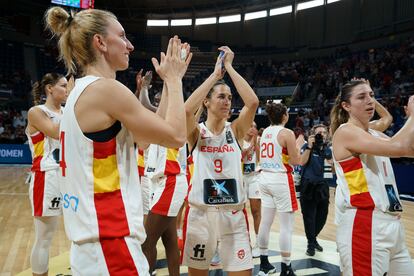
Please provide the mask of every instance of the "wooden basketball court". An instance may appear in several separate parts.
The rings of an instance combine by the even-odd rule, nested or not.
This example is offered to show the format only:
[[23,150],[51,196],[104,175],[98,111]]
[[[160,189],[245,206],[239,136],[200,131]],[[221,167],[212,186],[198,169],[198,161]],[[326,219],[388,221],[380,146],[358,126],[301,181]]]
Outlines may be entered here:
[[[0,276],[15,275],[30,275],[30,255],[34,237],[33,222],[28,194],[28,186],[25,182],[30,167],[14,166],[0,166]],[[337,270],[338,257],[335,251],[335,237],[336,229],[334,221],[333,190],[331,190],[331,203],[327,223],[319,237],[325,250],[311,258],[305,255],[306,245],[302,217],[300,212],[296,212],[292,260],[298,275],[312,275],[327,272],[326,267],[333,266]],[[64,230],[62,220],[54,237],[50,253],[50,275],[56,275],[51,267],[60,266],[65,266],[69,263],[68,254],[70,243],[67,239]],[[406,240],[411,256],[414,256],[414,202],[403,201],[404,212],[401,217],[406,231]],[[270,258],[271,262],[280,262],[280,255],[276,252],[278,240],[278,223],[275,219],[270,240],[270,249],[274,254]],[[157,275],[168,275],[167,270],[163,267],[163,261],[159,261],[160,268]],[[159,258],[163,260],[165,253],[159,250]],[[250,224],[252,227],[252,219],[248,210]],[[322,262],[328,265],[318,267]],[[259,259],[254,259],[256,265]],[[181,272],[186,273],[186,267]],[[303,270],[299,267],[304,264]]]

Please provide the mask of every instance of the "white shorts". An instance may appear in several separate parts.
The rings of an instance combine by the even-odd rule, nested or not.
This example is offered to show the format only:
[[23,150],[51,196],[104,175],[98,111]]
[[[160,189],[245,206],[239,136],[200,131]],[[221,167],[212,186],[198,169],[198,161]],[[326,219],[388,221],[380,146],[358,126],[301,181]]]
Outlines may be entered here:
[[152,200],[154,193],[154,185],[150,178],[146,177],[147,176],[142,176],[141,178],[140,176],[142,202],[143,206],[143,214],[147,216],[150,209],[151,198]]
[[298,210],[298,203],[297,203],[295,187],[292,174],[282,173],[271,173],[262,171],[260,174],[259,184],[261,196],[261,206],[268,208],[276,208],[278,212],[292,212]]
[[60,183],[60,174],[58,169],[54,170],[49,170],[44,172],[40,171],[32,172],[29,189],[29,194],[32,210],[32,215],[41,217],[44,216],[57,216],[62,214],[62,210],[61,205],[62,201],[59,187]]
[[154,180],[154,186],[155,188],[153,197],[151,201],[150,209],[152,213],[170,217],[176,217],[182,205],[187,194],[188,188],[187,179],[185,175],[173,175],[171,176],[165,176],[161,178]]
[[244,175],[243,174],[243,179],[247,193],[247,198],[252,199],[259,199],[261,198],[259,186],[259,180],[260,174],[258,173],[250,173],[252,174]]
[[208,269],[217,248],[219,253],[224,271],[241,271],[253,268],[253,264],[247,218],[245,209],[240,210],[222,209],[219,207],[210,207],[206,210],[201,209],[194,207],[189,207],[186,212],[186,216],[184,222],[184,249],[182,257],[182,263],[192,268],[203,270]]
[[147,260],[141,249],[140,243],[137,239],[130,237],[121,237],[123,238],[103,239],[98,242],[92,242],[80,244],[72,243],[71,247],[70,258],[71,271],[74,276],[78,275],[99,276],[109,275],[114,276],[124,276],[149,275],[149,268]]
[[341,217],[337,229],[337,244],[344,276],[359,275],[391,275],[395,275],[404,276],[413,275],[414,267],[405,243],[405,238],[404,229],[400,219],[396,216],[392,215],[376,210],[367,210],[347,209]]

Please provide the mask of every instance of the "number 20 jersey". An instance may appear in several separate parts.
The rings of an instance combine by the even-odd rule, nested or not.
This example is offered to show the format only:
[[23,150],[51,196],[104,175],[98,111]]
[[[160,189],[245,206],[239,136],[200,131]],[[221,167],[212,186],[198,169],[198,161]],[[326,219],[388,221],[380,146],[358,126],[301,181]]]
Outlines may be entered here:
[[221,134],[215,135],[208,130],[204,123],[199,123],[200,133],[192,153],[194,164],[194,174],[192,180],[192,186],[189,195],[189,203],[202,208],[208,206],[237,206],[246,203],[246,194],[243,179],[241,164],[241,160],[242,156],[240,147],[231,128],[231,124],[227,122]]

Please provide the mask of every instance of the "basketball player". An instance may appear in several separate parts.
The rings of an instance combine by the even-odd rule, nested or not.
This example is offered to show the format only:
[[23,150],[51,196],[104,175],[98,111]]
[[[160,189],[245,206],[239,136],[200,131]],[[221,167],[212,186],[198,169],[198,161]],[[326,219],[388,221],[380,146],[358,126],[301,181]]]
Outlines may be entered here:
[[168,88],[169,94],[165,120],[143,107],[130,90],[115,80],[116,72],[128,68],[130,53],[135,49],[126,37],[124,29],[111,12],[96,9],[84,10],[74,15],[70,15],[61,7],[52,7],[46,13],[45,17],[48,28],[58,37],[60,54],[69,72],[78,71],[82,77],[76,80],[76,84],[68,98],[60,128],[61,153],[60,162],[63,179],[62,193],[64,202],[63,209],[66,233],[72,242],[71,251],[71,272],[75,275],[148,275],[149,270],[147,261],[141,250],[141,245],[145,238],[140,188],[137,184],[138,174],[136,164],[137,158],[134,149],[134,140],[138,143],[156,143],[168,147],[181,147],[185,141],[185,116],[182,92],[182,78],[191,59],[191,54],[184,60],[180,58],[182,45],[178,37],[170,38],[166,54],[162,53],[160,63],[153,57],[152,62],[156,71]]
[[261,205],[259,185],[259,169],[257,156],[259,147],[257,143],[258,142],[256,122],[253,122],[251,127],[244,137],[243,142],[243,177],[247,192],[247,196],[249,200],[254,224],[254,229],[256,236],[256,245],[252,249],[252,255],[254,259],[260,256],[259,249],[257,243],[257,237],[260,223],[261,213]]
[[[336,100],[331,112],[331,130],[333,134],[333,156],[338,186],[336,200],[336,207],[342,214],[338,217],[337,244],[344,275],[411,275],[414,270],[411,258],[405,244],[404,231],[400,218],[402,209],[391,163],[389,157],[414,156],[414,121],[411,115],[402,129],[391,138],[378,131],[371,129],[369,123],[374,114],[375,106],[374,94],[368,82],[363,80],[352,80],[343,86]],[[413,113],[414,108],[414,97],[410,97],[407,108]]]
[[[147,237],[142,247],[145,255],[149,263],[150,271],[153,272],[155,268],[157,253],[156,245],[159,239],[162,238],[166,253],[169,275],[179,275],[179,251],[177,238],[176,219],[178,213],[184,201],[188,188],[186,176],[186,146],[179,148],[168,148],[153,144],[148,147],[146,165],[146,169],[144,173],[147,177],[146,187],[142,187],[144,196],[144,209],[147,210],[147,218],[144,225],[147,235]],[[161,117],[165,117],[165,109],[168,98],[168,93],[167,88],[164,84],[159,106],[157,107],[151,104],[148,95],[149,84],[148,79],[152,74],[147,72],[146,77],[143,79],[141,92],[139,98],[142,104],[148,109],[152,111],[156,111]],[[150,203],[145,207],[147,199]],[[185,56],[189,53],[185,52]]]
[[[189,275],[207,275],[211,259],[218,248],[223,268],[230,275],[251,275],[251,270],[253,266],[246,214],[244,207],[246,200],[246,192],[244,188],[241,167],[241,150],[239,146],[244,136],[252,124],[258,104],[258,99],[250,86],[237,72],[232,65],[234,54],[227,45],[218,49],[224,53],[217,60],[214,71],[193,93],[186,102],[188,142],[194,163],[194,173],[189,194],[189,207],[186,212],[184,239],[183,263],[189,267]],[[240,113],[239,117],[231,123],[227,123],[228,115],[230,111],[232,96],[229,86],[222,82],[217,82],[223,78],[225,71],[228,73],[245,105]],[[195,112],[202,103],[207,111],[207,120],[199,125],[195,120]]]
[[[61,104],[65,102],[67,95],[67,81],[64,76],[56,73],[49,73],[44,75],[41,81],[36,82],[33,86],[32,92],[35,106],[28,111],[28,122],[26,130],[33,160],[33,164],[31,169],[32,175],[30,183],[29,194],[34,218],[35,240],[30,258],[33,275],[48,275],[49,251],[52,242],[52,238],[58,223],[58,216],[62,214],[61,205],[61,198],[59,190],[60,180],[58,176],[59,168],[58,159],[59,143],[58,139],[59,135],[59,125],[63,110]],[[42,96],[46,95],[46,103],[40,104]]]
[[[147,149],[137,147],[138,159],[138,168],[139,176],[141,187],[141,191],[143,207],[144,221],[144,225],[145,225],[149,210],[150,204],[151,199],[153,191],[152,183],[145,168],[148,160],[148,156],[150,147],[145,148]],[[150,103],[148,94],[151,86],[152,76],[152,71],[147,71],[144,76],[142,76],[143,68],[136,74],[136,86],[137,86],[135,94],[142,104],[148,109],[156,113],[157,108]]]
[[292,166],[300,164],[300,157],[295,138],[294,132],[284,127],[288,121],[289,117],[286,106],[280,103],[271,102],[267,104],[266,109],[271,125],[264,130],[260,140],[260,163],[261,173],[259,183],[261,194],[261,206],[262,210],[259,231],[260,265],[260,270],[259,275],[265,275],[275,272],[275,268],[268,262],[268,247],[270,230],[277,211],[279,215],[280,227],[279,245],[282,257],[282,270],[280,275],[295,275],[290,262],[294,219],[294,212],[298,210],[298,206],[292,172],[293,168]]

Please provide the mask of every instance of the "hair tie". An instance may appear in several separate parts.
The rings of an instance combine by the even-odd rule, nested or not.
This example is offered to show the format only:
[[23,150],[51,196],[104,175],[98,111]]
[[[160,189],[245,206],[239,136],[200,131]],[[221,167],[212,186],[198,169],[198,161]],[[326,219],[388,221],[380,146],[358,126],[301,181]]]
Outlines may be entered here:
[[73,19],[72,15],[70,13],[69,16],[67,20],[67,25],[68,27],[71,23]]

